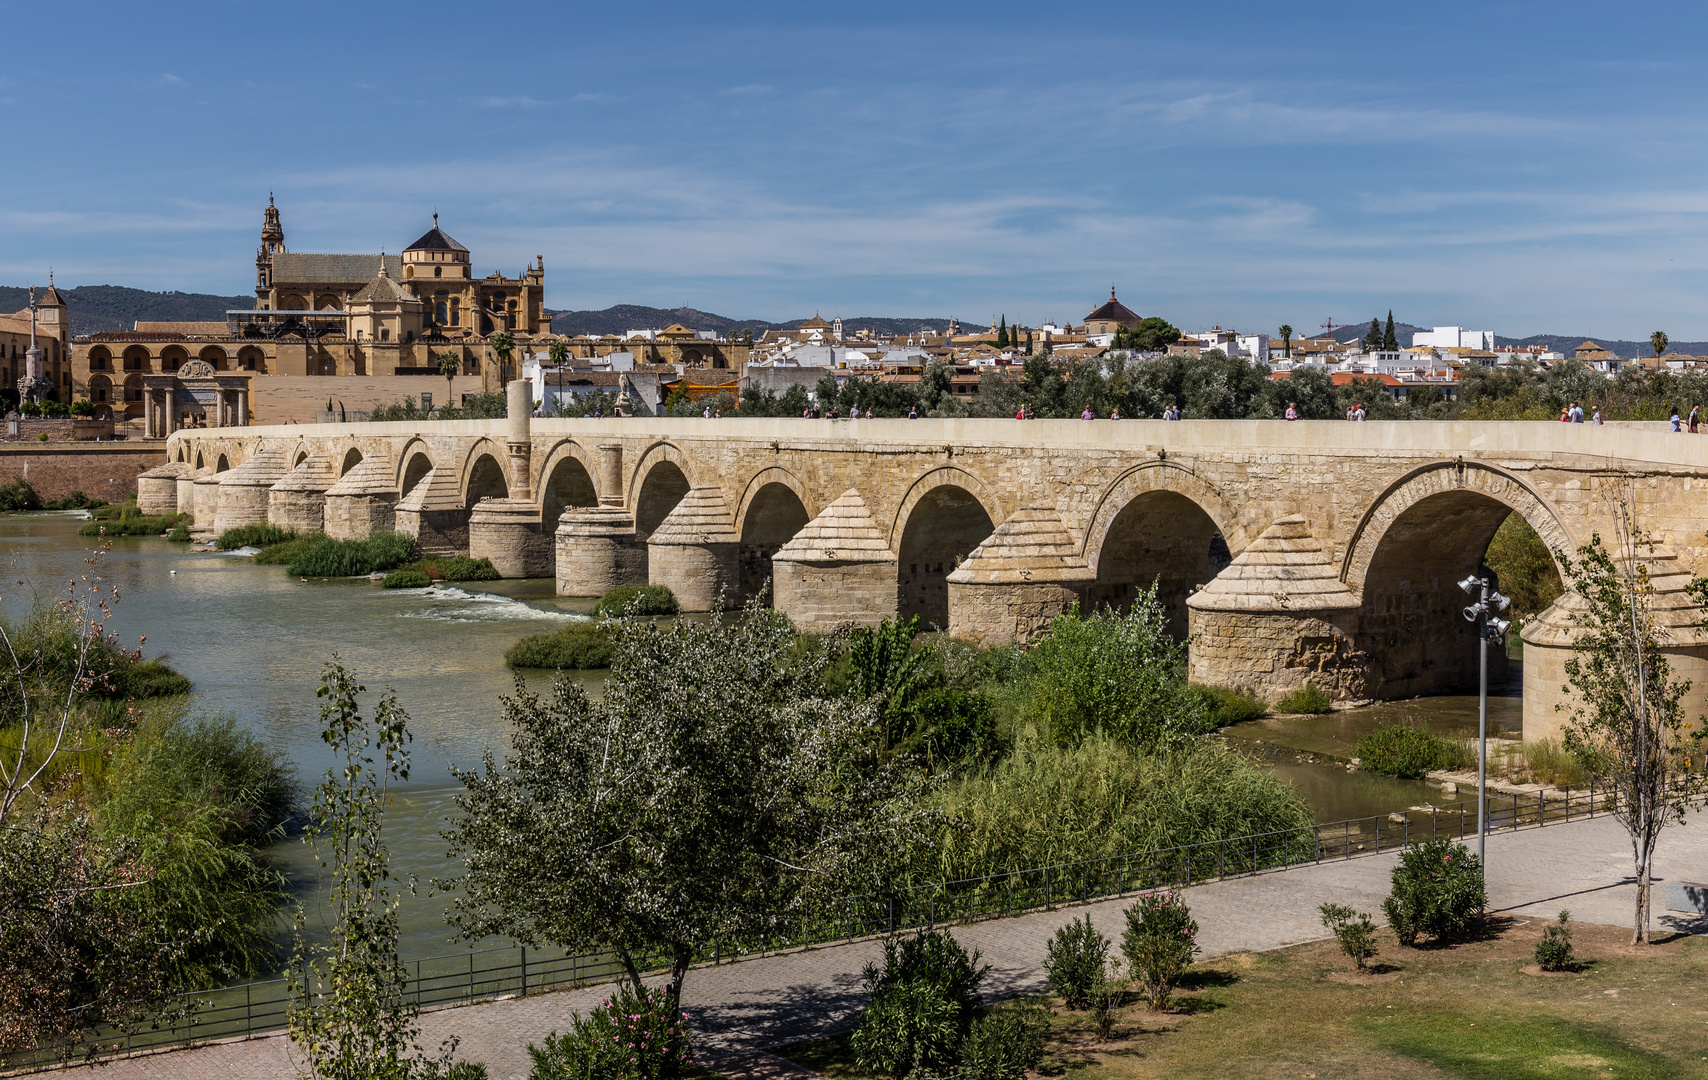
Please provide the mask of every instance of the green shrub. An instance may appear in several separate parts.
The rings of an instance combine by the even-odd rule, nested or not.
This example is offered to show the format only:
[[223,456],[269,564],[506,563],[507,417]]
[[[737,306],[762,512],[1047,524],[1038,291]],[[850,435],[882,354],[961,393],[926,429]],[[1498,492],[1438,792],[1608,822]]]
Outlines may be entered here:
[[228,530],[220,535],[215,542],[215,547],[222,551],[229,551],[248,546],[265,547],[278,544],[294,538],[296,534],[265,522],[261,522],[242,526]]
[[989,965],[980,966],[978,950],[970,953],[945,931],[922,931],[910,938],[885,940],[883,967],[868,963],[863,974],[869,1001],[849,1039],[857,1065],[899,1079],[917,1070],[927,1074],[944,1074],[957,1064],[962,1043],[981,1004],[979,986],[989,970]]
[[1423,777],[1428,771],[1462,767],[1475,762],[1464,762],[1465,749],[1458,744],[1435,736],[1418,726],[1391,726],[1376,729],[1359,740],[1356,749],[1360,769],[1397,777],[1414,779]]
[[1211,726],[1218,728],[1261,718],[1269,713],[1269,707],[1257,698],[1231,687],[1195,684],[1189,687],[1188,692],[1199,700],[1208,715]]
[[[1521,746],[1524,770],[1527,779],[1564,788],[1581,787],[1588,781],[1592,770],[1585,768],[1581,759],[1556,739],[1526,739]],[[1467,749],[1467,753],[1473,765],[1475,761],[1474,749]]]
[[1276,711],[1283,714],[1318,714],[1332,711],[1332,698],[1313,682],[1307,682],[1305,686],[1290,692],[1282,697],[1276,704]]
[[426,575],[418,571],[409,569],[399,569],[388,573],[382,581],[382,587],[388,589],[421,588],[429,587],[432,583],[431,579]]
[[917,881],[943,881],[1263,833],[1308,829],[1315,819],[1297,791],[1217,741],[1197,740],[1169,752],[1138,754],[1111,736],[1089,736],[1078,747],[1062,748],[1037,738],[1024,738],[1002,759],[944,786],[934,800],[947,819],[936,845],[919,856],[914,872]]
[[0,512],[32,511],[41,508],[41,499],[31,484],[21,476],[15,476],[12,480],[0,485]]
[[531,1044],[527,1048],[533,1064],[529,1080],[674,1080],[697,1072],[692,1054],[691,1035],[685,1015],[673,1009],[663,990],[648,988],[638,992],[626,983],[596,1008],[585,1014],[571,1014],[571,1030],[560,1037],[554,1030],[539,1047]]
[[188,678],[175,671],[161,658],[144,661],[139,660],[120,665],[118,676],[114,679],[116,695],[129,698],[143,699],[181,695],[191,692],[192,684]]
[[180,521],[170,531],[166,537],[168,541],[178,543],[187,543],[191,541],[192,537],[187,525]]
[[505,664],[511,668],[573,669],[579,670],[609,668],[614,655],[614,647],[610,628],[602,623],[570,623],[556,632],[526,636],[505,652]]
[[389,571],[410,560],[414,551],[414,537],[396,532],[378,532],[363,540],[335,540],[322,537],[318,542],[302,550],[288,563],[286,572],[291,576],[324,578],[365,576],[378,571]]
[[1209,730],[1210,720],[1200,699],[1187,693],[1183,673],[1186,646],[1169,635],[1167,614],[1156,601],[1154,585],[1124,614],[1105,608],[1085,618],[1074,609],[1053,619],[1049,631],[1029,651],[1019,695],[1022,711],[1060,746],[1073,746],[1091,733],[1108,733],[1143,749],[1163,745]]
[[79,490],[59,499],[43,502],[41,508],[45,510],[97,509],[108,505],[100,500],[90,500],[85,493]]
[[263,565],[288,565],[303,553],[327,540],[323,534],[313,533],[302,535],[264,547],[253,556],[253,563]]
[[929,765],[954,765],[988,760],[994,757],[999,749],[993,704],[984,694],[951,688],[937,687],[923,692],[913,700],[909,714],[911,719],[909,741],[923,751]]
[[444,580],[453,582],[501,580],[501,576],[488,558],[472,559],[460,556],[445,562],[442,576]]
[[86,399],[80,399],[71,403],[68,409],[70,415],[83,418],[92,417],[96,414],[96,407],[93,401]]
[[1111,942],[1093,926],[1090,917],[1086,915],[1060,928],[1047,946],[1045,969],[1050,986],[1069,1009],[1081,1010],[1090,1006],[1092,991],[1104,980],[1106,962]]
[[142,514],[133,498],[115,506],[104,507],[94,512],[94,519],[80,526],[78,536],[91,537],[156,536],[168,533],[180,524],[188,524],[191,520],[190,516],[177,514],[154,516]]
[[167,913],[168,923],[185,932],[191,948],[173,961],[193,986],[204,987],[265,974],[279,960],[276,932],[286,894],[284,876],[269,860],[264,849],[281,839],[297,792],[284,755],[227,718],[196,719],[177,711],[151,714],[113,757],[96,815],[102,833],[109,839],[125,838],[138,862],[153,868],[151,883],[117,900]]
[[1443,943],[1463,937],[1481,917],[1487,902],[1480,861],[1462,845],[1440,836],[1407,847],[1392,872],[1392,890],[1383,905],[1387,921],[1401,944],[1412,948],[1423,934]]
[[668,587],[648,585],[644,586],[618,586],[609,590],[602,596],[595,609],[595,615],[612,617],[629,616],[664,616],[676,614],[679,610],[678,602]]
[[1544,971],[1553,972],[1578,970],[1578,964],[1574,954],[1569,923],[1569,911],[1561,910],[1557,922],[1544,927],[1541,940],[1537,943],[1534,954],[1537,965]]
[[1134,977],[1139,983],[1151,1007],[1160,1010],[1168,1005],[1174,989],[1199,948],[1195,942],[1198,927],[1185,901],[1172,890],[1140,894],[1136,903],[1126,910],[1127,927],[1123,935],[1122,949]]
[[1324,902],[1319,908],[1323,925],[1332,932],[1344,953],[1355,962],[1356,967],[1361,970],[1366,969],[1368,960],[1377,953],[1375,942],[1375,926],[1369,915],[1357,912],[1349,907]]
[[973,1023],[960,1047],[961,1068],[955,1075],[960,1080],[1021,1080],[1042,1058],[1050,1024],[1048,1012],[1036,1005],[1013,1003],[996,1008]]

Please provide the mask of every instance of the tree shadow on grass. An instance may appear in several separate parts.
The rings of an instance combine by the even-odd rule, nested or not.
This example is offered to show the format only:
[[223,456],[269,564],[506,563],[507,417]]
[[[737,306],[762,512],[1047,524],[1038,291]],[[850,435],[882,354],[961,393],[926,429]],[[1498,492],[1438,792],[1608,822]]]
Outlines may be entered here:
[[1234,972],[1213,968],[1190,969],[1182,975],[1178,983],[1180,988],[1186,990],[1198,990],[1231,986],[1240,981],[1240,976]]

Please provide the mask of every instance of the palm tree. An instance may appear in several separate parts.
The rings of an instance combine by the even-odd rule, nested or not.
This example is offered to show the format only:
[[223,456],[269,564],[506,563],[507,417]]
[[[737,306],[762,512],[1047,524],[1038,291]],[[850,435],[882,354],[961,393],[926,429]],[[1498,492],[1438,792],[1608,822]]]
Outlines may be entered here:
[[566,343],[554,340],[548,348],[548,358],[553,365],[561,367],[568,361],[570,352]]
[[449,408],[454,402],[454,388],[453,379],[460,369],[461,363],[460,353],[453,350],[446,350],[438,355],[438,369],[441,375],[447,378],[447,395],[445,408]]
[[1669,336],[1664,332],[1658,330],[1652,333],[1649,340],[1654,352],[1657,357],[1661,355],[1669,343]]
[[1278,331],[1283,343],[1284,354],[1290,359],[1290,340],[1293,333],[1293,329],[1289,324],[1284,324],[1280,326]]
[[509,381],[509,369],[510,361],[515,345],[514,339],[509,331],[500,331],[489,338],[489,345],[499,364],[500,385]]

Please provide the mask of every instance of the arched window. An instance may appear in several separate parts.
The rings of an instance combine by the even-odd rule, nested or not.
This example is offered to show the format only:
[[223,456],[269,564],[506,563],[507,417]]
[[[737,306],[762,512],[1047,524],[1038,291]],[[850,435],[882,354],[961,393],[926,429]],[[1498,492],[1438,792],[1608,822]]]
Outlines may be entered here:
[[442,325],[447,323],[448,310],[447,303],[443,301],[440,301],[435,304],[435,314],[434,321]]
[[438,266],[434,267],[434,276],[438,278],[443,276],[443,268]]
[[450,300],[450,325],[454,327],[461,325],[460,318],[460,299],[453,296]]

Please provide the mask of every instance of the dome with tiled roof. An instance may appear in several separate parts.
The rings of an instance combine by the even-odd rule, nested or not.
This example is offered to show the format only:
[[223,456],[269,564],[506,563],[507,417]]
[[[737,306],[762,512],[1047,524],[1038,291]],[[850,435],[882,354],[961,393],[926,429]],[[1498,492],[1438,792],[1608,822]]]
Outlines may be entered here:
[[468,249],[444,233],[438,226],[438,214],[433,214],[434,224],[431,229],[416,241],[404,249],[405,253],[419,251],[447,251],[468,254]]
[[1112,286],[1109,300],[1105,304],[1091,312],[1084,321],[1088,323],[1096,322],[1139,323],[1142,318],[1117,300],[1114,287]]

